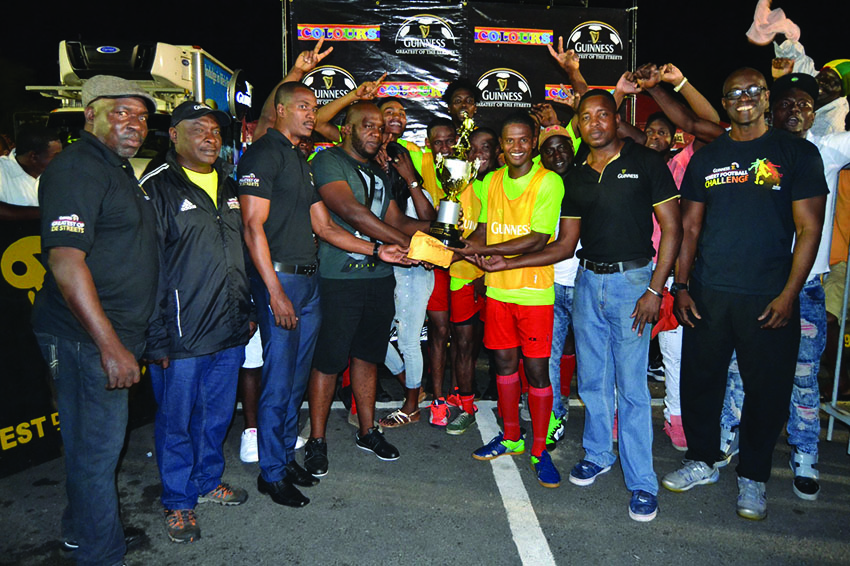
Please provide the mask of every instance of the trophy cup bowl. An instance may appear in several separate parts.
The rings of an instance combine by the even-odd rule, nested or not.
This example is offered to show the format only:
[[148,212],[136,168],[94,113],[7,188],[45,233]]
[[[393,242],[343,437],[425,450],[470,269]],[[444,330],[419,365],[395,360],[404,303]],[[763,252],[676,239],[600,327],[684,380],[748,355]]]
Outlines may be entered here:
[[476,176],[478,168],[478,162],[472,163],[462,159],[448,158],[437,155],[437,169],[446,198],[440,200],[437,218],[431,225],[429,234],[449,247],[461,248],[465,246],[460,239],[462,235],[462,231],[458,225],[461,212],[461,208],[458,198],[460,194]]

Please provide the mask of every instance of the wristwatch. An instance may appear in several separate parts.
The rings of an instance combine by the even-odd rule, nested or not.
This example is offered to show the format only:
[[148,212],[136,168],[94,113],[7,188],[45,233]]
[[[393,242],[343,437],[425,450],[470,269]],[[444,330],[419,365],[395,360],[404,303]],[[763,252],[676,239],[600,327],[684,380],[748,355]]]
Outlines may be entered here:
[[380,258],[379,257],[379,249],[381,244],[380,243],[376,241],[374,244],[372,256],[376,259]]
[[688,291],[689,289],[688,284],[686,283],[674,282],[670,287],[670,294],[674,296],[676,295],[678,291],[683,290]]
[[414,189],[419,187],[419,182],[415,180],[414,181],[408,184],[408,185],[410,189]]

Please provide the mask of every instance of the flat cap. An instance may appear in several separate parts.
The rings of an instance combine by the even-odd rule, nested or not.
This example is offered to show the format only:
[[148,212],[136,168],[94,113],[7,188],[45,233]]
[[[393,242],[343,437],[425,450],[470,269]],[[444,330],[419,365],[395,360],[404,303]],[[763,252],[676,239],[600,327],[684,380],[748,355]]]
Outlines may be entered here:
[[146,105],[150,113],[156,112],[156,101],[150,94],[133,82],[119,77],[107,75],[96,75],[84,83],[82,89],[82,102],[84,107],[88,107],[94,101],[101,98],[109,98],[113,99],[133,97],[141,99]]

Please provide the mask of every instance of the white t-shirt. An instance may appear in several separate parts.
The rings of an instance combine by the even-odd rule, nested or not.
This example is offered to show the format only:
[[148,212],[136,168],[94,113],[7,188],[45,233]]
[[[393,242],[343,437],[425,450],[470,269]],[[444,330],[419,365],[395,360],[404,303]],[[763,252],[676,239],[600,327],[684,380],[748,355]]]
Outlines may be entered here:
[[21,206],[38,206],[38,179],[32,177],[24,171],[15,158],[14,149],[9,155],[0,157],[0,202]]

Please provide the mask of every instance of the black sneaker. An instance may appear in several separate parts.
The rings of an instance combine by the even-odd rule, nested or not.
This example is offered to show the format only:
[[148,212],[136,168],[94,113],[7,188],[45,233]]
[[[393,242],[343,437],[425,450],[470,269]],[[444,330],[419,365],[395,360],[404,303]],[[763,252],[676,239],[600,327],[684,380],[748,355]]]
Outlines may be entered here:
[[327,445],[324,438],[310,438],[305,445],[305,450],[304,467],[309,473],[315,477],[324,477],[328,472]]
[[380,459],[384,461],[393,461],[398,459],[400,455],[398,450],[386,440],[382,433],[375,428],[371,428],[368,434],[361,437],[358,431],[356,435],[356,443],[358,447],[364,450],[372,452]]
[[301,466],[294,460],[285,465],[286,474],[286,478],[292,483],[297,486],[306,487],[311,487],[319,484],[320,480],[311,474]]

